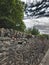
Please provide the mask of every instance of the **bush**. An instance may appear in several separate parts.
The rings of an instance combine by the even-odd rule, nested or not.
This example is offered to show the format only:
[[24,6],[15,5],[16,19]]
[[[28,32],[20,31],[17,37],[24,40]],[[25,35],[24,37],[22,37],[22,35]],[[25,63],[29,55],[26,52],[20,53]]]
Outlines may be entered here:
[[38,28],[37,30],[34,26],[32,30],[31,29],[31,34],[34,35],[39,35],[39,33]]
[[41,33],[38,31],[39,30],[34,27],[31,29],[30,27],[27,31],[26,29],[26,33],[31,33],[33,35],[39,35]]
[[45,34],[43,34],[39,36],[41,37],[39,38],[45,38],[49,39],[49,35]]

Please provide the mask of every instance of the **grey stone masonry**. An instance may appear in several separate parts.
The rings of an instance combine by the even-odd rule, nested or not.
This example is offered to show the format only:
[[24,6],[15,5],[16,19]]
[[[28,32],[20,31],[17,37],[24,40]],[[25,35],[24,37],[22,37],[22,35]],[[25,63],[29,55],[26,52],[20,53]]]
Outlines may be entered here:
[[[44,38],[43,40],[43,38],[41,39],[40,37],[32,35],[31,34],[29,35],[25,33],[23,33],[10,29],[12,30],[8,29],[5,29],[5,30],[3,35],[4,36],[1,35],[0,38],[0,65],[39,65],[41,61],[46,53],[49,47],[49,39]],[[5,31],[9,31],[7,32],[5,32]],[[1,34],[2,34],[1,32],[0,35]],[[12,33],[11,34],[11,32],[12,32]],[[8,35],[8,33],[9,33],[9,34]]]
[[43,59],[39,65],[49,65],[49,48]]

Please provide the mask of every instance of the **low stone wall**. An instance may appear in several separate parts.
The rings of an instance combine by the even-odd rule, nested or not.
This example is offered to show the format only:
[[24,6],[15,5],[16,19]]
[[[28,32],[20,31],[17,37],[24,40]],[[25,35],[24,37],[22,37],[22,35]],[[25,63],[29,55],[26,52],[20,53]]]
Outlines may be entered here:
[[38,65],[49,65],[49,48],[45,55],[40,64]]
[[[29,35],[23,32],[22,34],[22,32],[11,29],[8,29],[0,28],[0,36],[3,37],[11,37],[22,38],[28,37],[32,37],[32,35]],[[27,35],[27,36],[26,37],[26,35]]]
[[[4,34],[2,32],[0,33],[2,35],[0,36],[0,65],[38,65],[40,63],[46,52],[48,50],[49,47],[49,40],[46,39],[44,39],[43,40],[38,37],[32,35],[28,35],[29,34],[21,33],[21,32],[17,32],[17,31],[13,30],[13,32],[11,32],[11,30],[10,30],[10,33],[9,32],[7,32],[7,29],[4,29],[5,31],[4,31]],[[7,35],[5,35],[6,33]],[[3,30],[3,29],[1,31]],[[8,29],[9,30],[9,29]],[[6,31],[6,32],[5,32]]]

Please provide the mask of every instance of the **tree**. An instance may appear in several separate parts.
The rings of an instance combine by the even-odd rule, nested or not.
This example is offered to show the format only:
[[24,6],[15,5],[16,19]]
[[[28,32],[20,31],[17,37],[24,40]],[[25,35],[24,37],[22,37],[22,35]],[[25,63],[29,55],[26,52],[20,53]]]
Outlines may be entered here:
[[[24,31],[25,27],[23,20],[22,22],[23,16],[23,8],[22,4],[20,0],[0,0],[0,25],[2,20],[2,24],[4,22],[6,25],[6,27],[10,28],[10,27],[15,29]],[[19,27],[18,25],[19,23]],[[4,25],[3,26],[4,28]],[[7,25],[8,25],[8,26],[7,27]]]

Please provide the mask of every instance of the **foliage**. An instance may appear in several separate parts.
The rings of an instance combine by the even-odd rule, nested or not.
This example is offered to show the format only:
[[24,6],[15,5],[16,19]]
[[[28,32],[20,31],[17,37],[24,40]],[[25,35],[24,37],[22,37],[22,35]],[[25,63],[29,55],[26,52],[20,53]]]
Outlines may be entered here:
[[25,33],[30,34],[31,34],[31,28],[27,28],[29,29],[25,29]]
[[25,2],[22,2],[23,8],[25,12]]
[[42,38],[46,38],[49,39],[49,35],[47,34],[43,34],[39,35],[40,37],[40,38],[44,39]]
[[36,35],[40,34],[39,33],[38,28],[37,30],[34,26],[32,30],[31,29],[31,34]]
[[[15,29],[22,30],[23,31],[25,27],[25,26],[22,20],[23,19],[23,7],[21,1],[20,0],[0,0],[0,22],[2,18],[3,21],[7,20],[8,21],[8,24],[6,23],[7,25],[10,25],[13,24],[12,29],[14,27]],[[19,27],[18,26],[16,26],[16,24],[19,24],[20,26]],[[9,22],[11,22],[9,23]],[[12,23],[10,24],[10,23]],[[9,27],[9,26],[8,27]]]
[[34,26],[32,29],[30,28],[27,30],[25,31],[29,34],[36,35],[38,35],[41,33],[37,30],[39,29],[36,29]]

